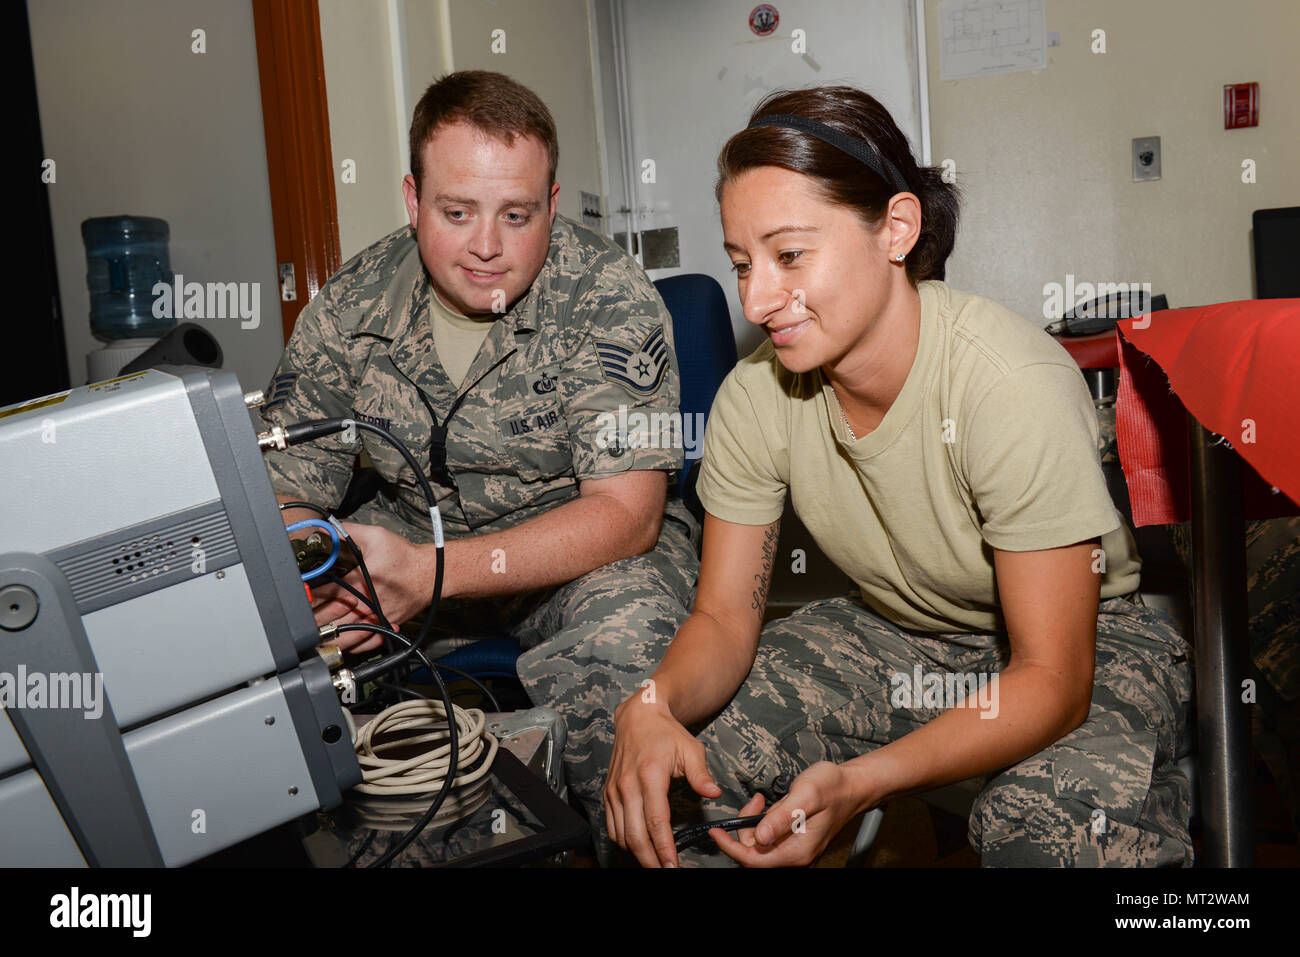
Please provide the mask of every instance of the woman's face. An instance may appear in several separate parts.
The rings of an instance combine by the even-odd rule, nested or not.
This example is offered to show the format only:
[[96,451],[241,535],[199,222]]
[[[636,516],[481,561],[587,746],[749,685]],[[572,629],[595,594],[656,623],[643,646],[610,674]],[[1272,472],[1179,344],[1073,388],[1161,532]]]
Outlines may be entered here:
[[834,368],[871,329],[891,295],[892,285],[901,277],[906,286],[903,270],[890,264],[891,229],[869,229],[853,210],[824,201],[808,176],[778,167],[759,167],[744,172],[724,186],[720,205],[725,246],[737,276],[739,297],[747,320],[764,329],[784,366],[794,373],[821,367]]

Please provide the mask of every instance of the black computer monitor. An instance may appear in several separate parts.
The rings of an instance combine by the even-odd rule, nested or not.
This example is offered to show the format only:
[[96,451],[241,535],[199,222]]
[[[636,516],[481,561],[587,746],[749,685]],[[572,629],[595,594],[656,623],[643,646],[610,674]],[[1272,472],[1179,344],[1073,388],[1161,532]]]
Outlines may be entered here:
[[1300,298],[1300,206],[1283,208],[1258,210],[1253,213],[1254,253],[1257,299]]

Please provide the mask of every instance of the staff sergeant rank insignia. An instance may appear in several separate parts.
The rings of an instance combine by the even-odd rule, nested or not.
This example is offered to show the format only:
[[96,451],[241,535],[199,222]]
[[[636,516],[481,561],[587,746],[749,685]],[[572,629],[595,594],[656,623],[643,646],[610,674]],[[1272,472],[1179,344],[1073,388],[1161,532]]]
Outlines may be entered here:
[[288,399],[300,375],[298,372],[285,372],[273,378],[266,391],[266,398],[261,411],[269,411],[285,403]]
[[662,383],[669,361],[668,350],[662,327],[653,330],[636,351],[616,342],[597,339],[595,343],[604,376],[609,380],[620,384],[638,395],[650,395],[656,392]]

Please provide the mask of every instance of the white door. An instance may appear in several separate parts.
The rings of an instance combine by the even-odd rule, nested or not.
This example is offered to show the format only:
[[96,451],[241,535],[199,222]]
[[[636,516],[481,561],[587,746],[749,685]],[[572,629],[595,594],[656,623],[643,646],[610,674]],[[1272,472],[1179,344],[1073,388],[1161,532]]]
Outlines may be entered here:
[[[726,139],[744,127],[751,110],[763,96],[777,89],[846,84],[864,89],[882,102],[911,141],[920,162],[922,98],[918,75],[914,0],[775,0],[776,29],[763,37],[750,28],[753,0],[605,0],[594,3],[602,82],[609,195],[606,222],[611,232],[625,232],[629,218],[634,232],[676,226],[680,267],[648,270],[654,279],[689,271],[711,274],[727,294],[742,356],[763,339],[741,316],[729,260],[723,251],[714,187],[717,156]],[[618,214],[626,203],[623,178],[630,177],[633,214]],[[613,74],[620,61],[626,82],[621,102]],[[610,114],[626,123],[628,136],[621,139]]]

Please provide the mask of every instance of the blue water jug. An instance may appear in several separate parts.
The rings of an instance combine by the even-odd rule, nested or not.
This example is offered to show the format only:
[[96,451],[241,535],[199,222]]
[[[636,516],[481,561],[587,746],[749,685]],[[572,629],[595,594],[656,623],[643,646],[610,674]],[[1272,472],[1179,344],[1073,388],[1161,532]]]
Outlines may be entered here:
[[154,316],[154,285],[160,282],[171,284],[174,277],[169,264],[169,225],[164,219],[123,215],[86,219],[81,227],[87,258],[87,283],[90,294],[90,321],[92,334],[101,341],[160,337],[176,326],[174,315],[159,317]]

